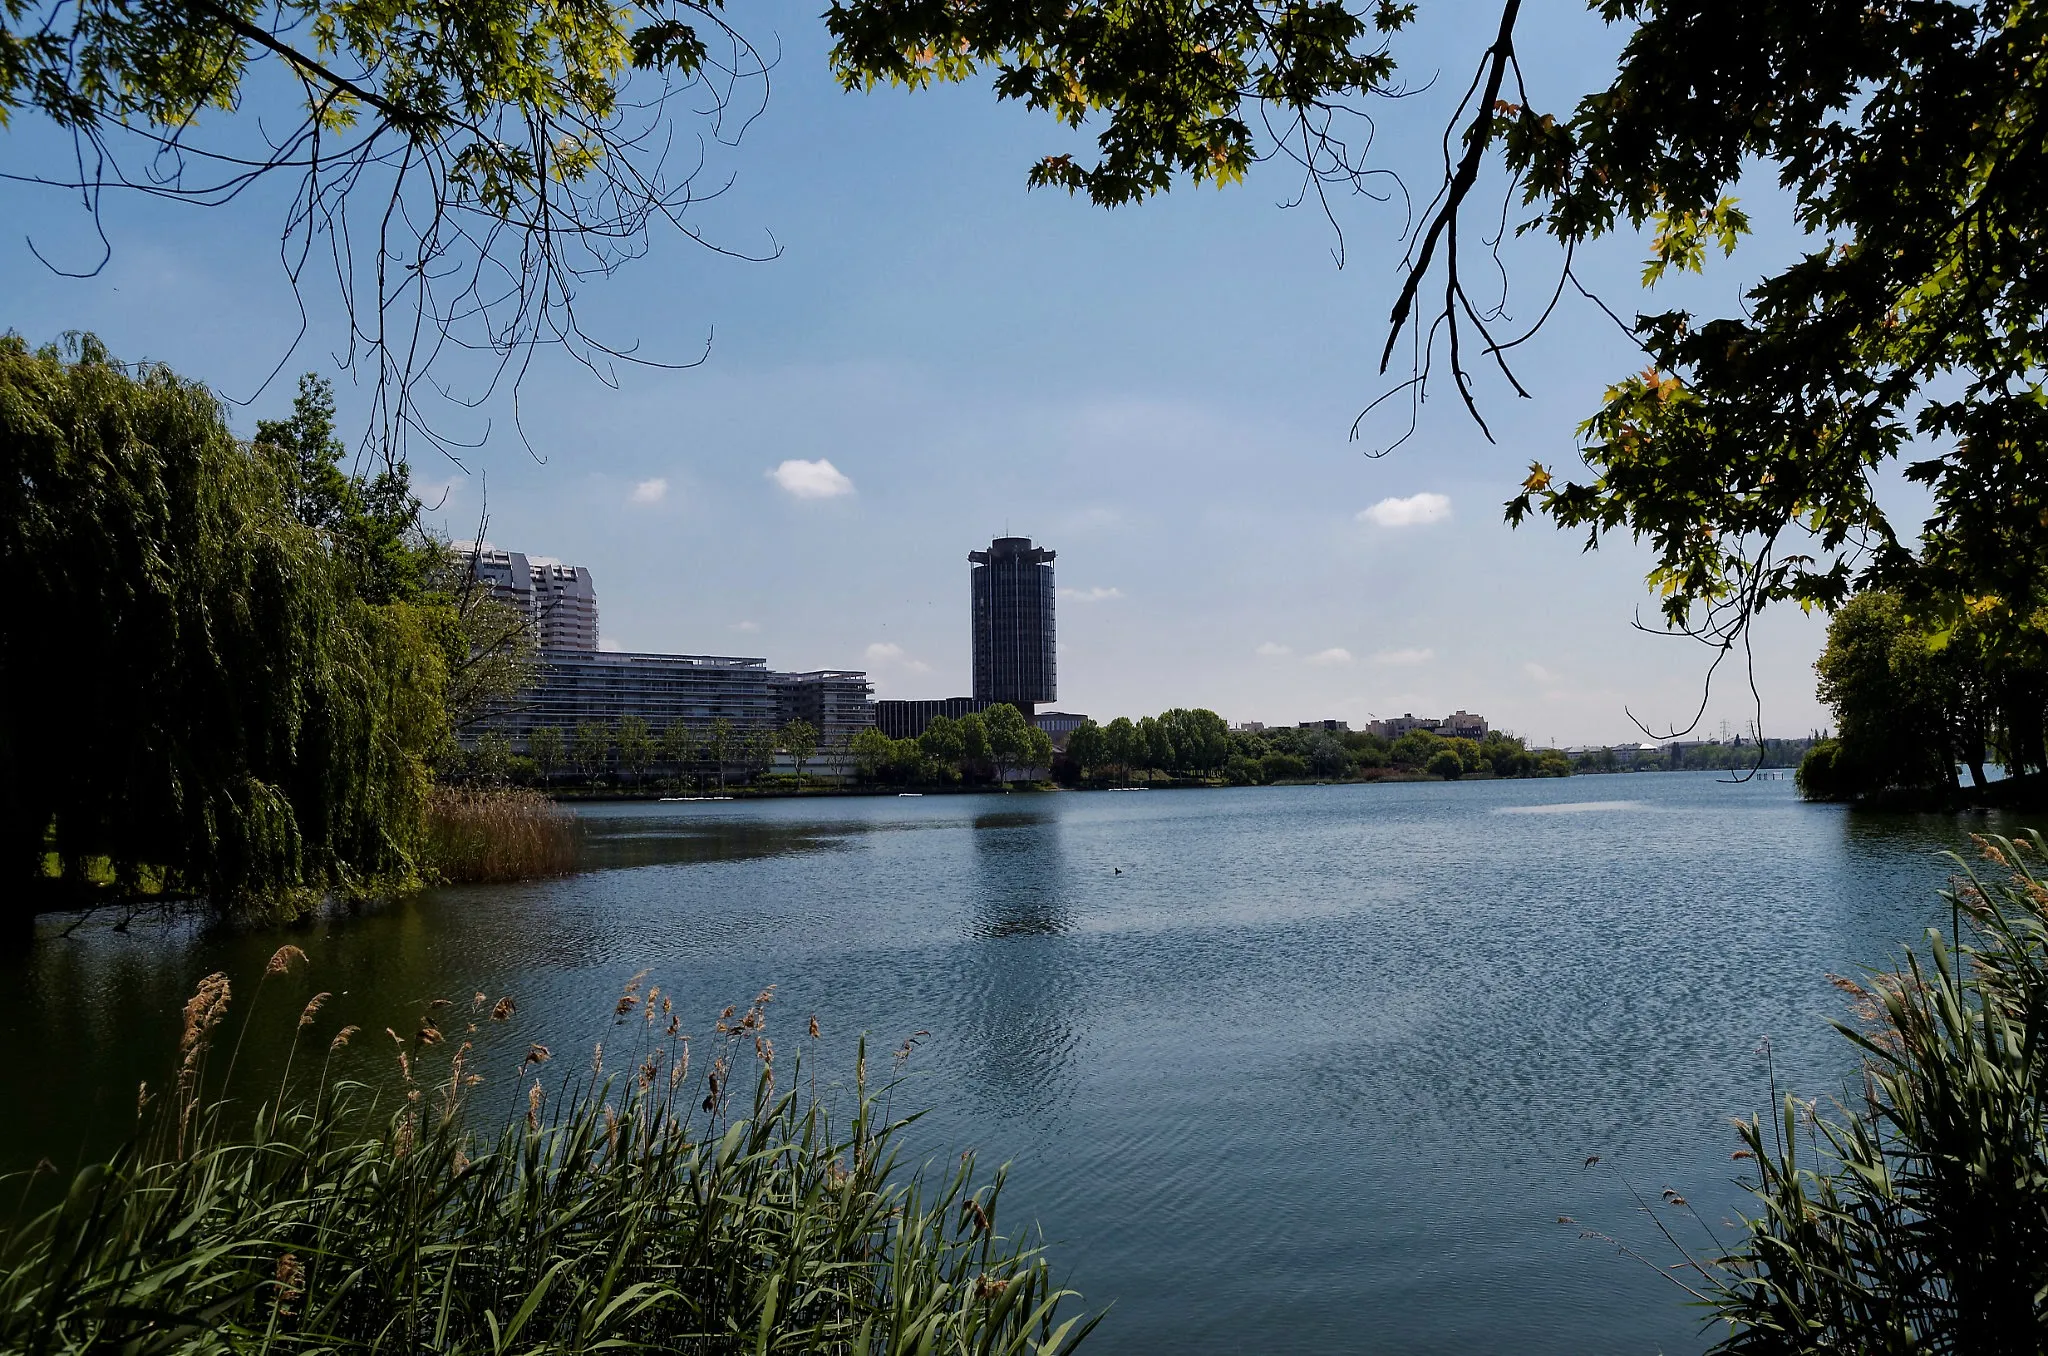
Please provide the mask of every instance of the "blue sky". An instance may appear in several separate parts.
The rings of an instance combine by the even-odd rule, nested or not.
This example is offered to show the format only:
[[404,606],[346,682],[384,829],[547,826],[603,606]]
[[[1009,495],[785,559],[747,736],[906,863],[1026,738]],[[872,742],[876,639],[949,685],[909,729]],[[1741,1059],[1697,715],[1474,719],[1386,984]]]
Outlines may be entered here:
[[[1339,203],[1349,261],[1337,268],[1333,227],[1313,210],[1281,208],[1296,186],[1274,168],[1227,192],[1188,189],[1115,213],[1023,184],[1029,162],[1073,138],[974,86],[920,94],[842,95],[827,76],[823,28],[808,6],[768,2],[733,11],[740,26],[780,54],[768,105],[739,146],[712,156],[733,187],[692,219],[712,240],[774,260],[734,261],[675,236],[582,299],[591,329],[657,356],[709,358],[688,371],[626,370],[616,391],[563,359],[542,357],[519,390],[522,444],[505,395],[446,423],[483,444],[458,466],[415,447],[415,473],[451,536],[467,536],[487,480],[493,542],[592,568],[606,643],[632,649],[765,655],[776,667],[866,667],[883,696],[948,696],[968,690],[966,552],[1008,530],[1059,551],[1061,707],[1107,717],[1191,704],[1265,722],[1467,708],[1534,738],[1574,743],[1639,738],[1626,711],[1660,725],[1690,714],[1706,658],[1695,644],[1639,632],[1646,555],[1619,542],[1594,553],[1544,525],[1507,529],[1499,511],[1533,458],[1573,464],[1573,430],[1608,382],[1638,366],[1628,342],[1591,305],[1566,306],[1520,362],[1532,400],[1484,386],[1492,445],[1440,389],[1410,443],[1382,459],[1362,455],[1398,430],[1387,420],[1348,440],[1352,419],[1385,386],[1374,370],[1401,249],[1401,204]],[[2,324],[40,342],[68,329],[94,329],[123,357],[163,359],[235,400],[242,430],[290,404],[290,377],[262,386],[299,322],[277,261],[280,197],[260,193],[222,210],[110,200],[111,265],[90,281],[54,276],[28,250],[92,252],[77,204],[50,191],[0,184]],[[1437,8],[1400,48],[1420,94],[1374,107],[1386,164],[1425,184],[1445,116],[1485,41],[1483,4]],[[1822,623],[1787,611],[1758,626],[1756,660],[1767,734],[1801,734],[1827,720],[1812,694]],[[1601,79],[1616,39],[1573,5],[1547,5],[1524,20],[1524,57],[1540,99],[1556,105]],[[1796,242],[1768,185],[1745,197],[1761,226],[1755,246],[1685,294],[1717,308]],[[1603,246],[1585,269],[1624,315],[1637,309],[1641,240]],[[309,335],[286,370],[330,369],[346,335],[316,292]],[[1540,310],[1547,252],[1525,246],[1516,257],[1510,311],[1526,320]],[[10,160],[47,163],[62,150],[44,130],[17,119]],[[1747,689],[1725,682],[1707,725],[1748,723]],[[365,418],[362,394],[343,384],[344,418]]]

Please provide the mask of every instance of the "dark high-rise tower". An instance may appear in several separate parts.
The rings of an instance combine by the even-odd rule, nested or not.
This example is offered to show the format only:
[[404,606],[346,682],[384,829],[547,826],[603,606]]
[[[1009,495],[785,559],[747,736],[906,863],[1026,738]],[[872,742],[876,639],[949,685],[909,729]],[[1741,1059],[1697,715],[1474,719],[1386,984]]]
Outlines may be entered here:
[[973,695],[978,706],[1002,701],[1017,706],[1027,717],[1033,714],[1035,703],[1055,700],[1056,692],[1053,550],[1034,548],[1029,537],[995,538],[988,551],[970,551],[973,649]]

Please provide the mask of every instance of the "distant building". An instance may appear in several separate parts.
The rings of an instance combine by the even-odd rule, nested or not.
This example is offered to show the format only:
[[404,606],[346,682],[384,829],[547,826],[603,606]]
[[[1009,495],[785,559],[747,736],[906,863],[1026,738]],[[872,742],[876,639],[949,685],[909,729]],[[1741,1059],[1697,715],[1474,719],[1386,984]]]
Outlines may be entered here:
[[1366,728],[1369,733],[1391,741],[1415,730],[1425,730],[1449,738],[1466,738],[1482,741],[1490,728],[1483,717],[1460,709],[1442,720],[1424,717],[1418,718],[1411,713],[1370,722]]
[[598,649],[598,606],[590,571],[552,558],[500,550],[487,543],[455,543],[453,549],[495,597],[510,603],[532,619],[541,648],[592,652]]
[[974,700],[984,706],[1006,701],[1030,717],[1038,703],[1055,700],[1057,690],[1053,550],[1034,547],[1029,537],[996,538],[987,550],[970,552],[971,627]]
[[800,719],[818,731],[820,748],[837,748],[848,744],[856,733],[875,724],[875,703],[871,700],[873,688],[864,672],[827,670],[805,673],[775,673],[769,680],[777,701],[776,721],[781,726]]
[[1487,722],[1481,717],[1460,709],[1447,717],[1439,728],[1439,732],[1448,737],[1462,737],[1478,741],[1484,739],[1488,732]]
[[1261,721],[1243,721],[1231,727],[1235,731],[1245,733],[1257,733],[1262,732],[1268,727]]
[[1063,750],[1073,732],[1089,719],[1086,715],[1055,711],[1037,713],[1032,719],[1035,726],[1050,736],[1055,747]]
[[914,700],[887,699],[875,702],[873,723],[884,734],[893,739],[914,738],[922,734],[934,719],[939,716],[955,719],[984,708],[987,703],[979,702],[974,697],[955,697],[940,699]]
[[1348,721],[1333,719],[1323,719],[1299,722],[1297,728],[1305,730],[1317,730],[1335,733],[1343,733],[1349,731]]
[[543,651],[536,681],[516,703],[490,715],[476,732],[493,731],[506,735],[517,752],[527,752],[527,738],[536,727],[555,727],[569,736],[586,721],[614,726],[625,716],[636,716],[657,732],[679,721],[699,730],[722,718],[741,731],[778,728],[778,693],[764,659],[550,649]]

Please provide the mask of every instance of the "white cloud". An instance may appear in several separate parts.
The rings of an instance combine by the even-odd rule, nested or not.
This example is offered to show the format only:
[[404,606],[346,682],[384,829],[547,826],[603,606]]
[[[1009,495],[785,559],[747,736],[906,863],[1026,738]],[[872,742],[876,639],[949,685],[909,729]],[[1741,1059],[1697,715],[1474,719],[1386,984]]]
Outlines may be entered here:
[[1434,659],[1435,655],[1433,648],[1407,648],[1396,650],[1378,652],[1373,658],[1376,663],[1389,666],[1412,666],[1426,663]]
[[1084,604],[1123,598],[1120,588],[1112,587],[1097,587],[1086,589],[1060,587],[1057,592],[1060,597]]
[[743,620],[730,624],[728,629],[745,633],[755,633],[761,630],[760,623],[750,620]]
[[814,461],[795,459],[785,460],[767,474],[786,492],[797,499],[823,499],[849,495],[855,492],[854,483],[827,460],[822,458]]
[[1311,665],[1325,666],[1349,664],[1354,658],[1348,650],[1340,647],[1332,647],[1308,656],[1305,661]]
[[865,652],[867,660],[871,665],[899,668],[907,672],[922,673],[931,671],[928,664],[909,655],[901,646],[891,642],[876,642],[868,645]]
[[1558,681],[1558,675],[1539,664],[1532,661],[1523,663],[1522,669],[1529,678],[1541,683],[1552,683]]
[[1395,528],[1430,524],[1447,519],[1451,512],[1451,500],[1443,494],[1424,492],[1405,498],[1386,498],[1359,512],[1356,520],[1381,527]]
[[669,487],[666,479],[657,477],[639,482],[632,489],[630,499],[635,504],[650,505],[660,503],[665,499]]
[[1256,653],[1262,656],[1272,657],[1285,656],[1292,653],[1291,646],[1268,641],[1258,645]]

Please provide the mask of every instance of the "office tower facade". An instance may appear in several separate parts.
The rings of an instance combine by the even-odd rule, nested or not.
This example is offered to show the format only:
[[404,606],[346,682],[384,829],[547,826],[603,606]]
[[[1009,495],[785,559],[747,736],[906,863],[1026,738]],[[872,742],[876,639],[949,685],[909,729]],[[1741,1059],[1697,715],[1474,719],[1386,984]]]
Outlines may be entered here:
[[1029,538],[1006,537],[995,539],[988,550],[970,552],[973,697],[980,706],[1001,702],[1012,704],[1030,717],[1037,703],[1056,699],[1056,675],[1053,550],[1034,547]]
[[552,558],[499,550],[486,543],[456,543],[453,549],[458,556],[471,563],[475,575],[497,598],[510,603],[532,619],[540,648],[595,652],[598,648],[598,608],[590,571]]
[[916,738],[928,728],[933,720],[941,716],[955,720],[981,709],[986,703],[977,703],[973,697],[954,697],[941,699],[884,699],[873,703],[873,721],[877,728],[893,739]]

